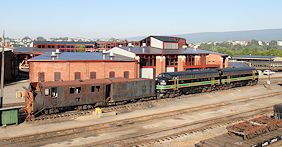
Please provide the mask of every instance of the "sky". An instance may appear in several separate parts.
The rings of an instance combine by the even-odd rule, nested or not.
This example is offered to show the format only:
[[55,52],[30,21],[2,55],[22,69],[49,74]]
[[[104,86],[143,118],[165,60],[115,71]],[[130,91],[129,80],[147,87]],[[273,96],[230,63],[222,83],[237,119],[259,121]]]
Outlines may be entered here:
[[122,38],[153,35],[172,35],[201,32],[219,32],[244,30],[273,29],[282,28],[281,10],[282,0],[1,0],[0,15],[0,31],[5,30],[6,36],[16,38],[27,36],[33,37],[42,36],[47,38],[54,37],[81,37],[93,39],[96,38]]

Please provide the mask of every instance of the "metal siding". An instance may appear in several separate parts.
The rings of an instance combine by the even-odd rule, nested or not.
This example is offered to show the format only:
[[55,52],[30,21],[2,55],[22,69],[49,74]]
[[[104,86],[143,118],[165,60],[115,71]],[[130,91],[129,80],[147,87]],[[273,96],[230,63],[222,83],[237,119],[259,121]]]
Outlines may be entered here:
[[112,86],[112,100],[116,102],[118,101],[131,100],[137,98],[150,97],[155,95],[155,93],[154,80],[148,79],[146,80],[142,80],[123,82],[113,83]]

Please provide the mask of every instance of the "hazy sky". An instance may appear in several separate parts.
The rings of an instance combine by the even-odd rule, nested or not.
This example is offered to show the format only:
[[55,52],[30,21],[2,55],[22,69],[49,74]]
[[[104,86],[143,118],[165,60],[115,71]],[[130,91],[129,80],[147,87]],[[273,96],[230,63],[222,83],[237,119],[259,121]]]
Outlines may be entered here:
[[282,0],[1,0],[0,15],[0,30],[5,29],[7,37],[20,37],[29,36],[34,37],[38,36],[51,37],[65,36],[74,37],[83,37],[90,38],[111,37],[122,38],[126,37],[150,35],[164,35],[181,34],[199,32],[206,32],[225,31],[282,28]]

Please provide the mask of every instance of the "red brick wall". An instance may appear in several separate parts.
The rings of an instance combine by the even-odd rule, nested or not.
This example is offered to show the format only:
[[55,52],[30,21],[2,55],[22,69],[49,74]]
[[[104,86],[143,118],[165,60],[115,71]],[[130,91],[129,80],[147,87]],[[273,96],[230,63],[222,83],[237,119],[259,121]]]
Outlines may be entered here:
[[90,72],[96,72],[96,77],[97,79],[108,78],[109,74],[110,70],[115,72],[115,77],[123,77],[124,75],[124,71],[129,71],[129,78],[137,78],[137,62],[133,61],[129,62],[121,62],[117,61],[113,62],[56,62],[52,61],[48,62],[47,61],[43,62],[31,62],[33,61],[29,62],[30,68],[30,73],[29,71],[30,78],[30,82],[38,82],[38,72],[44,72],[45,74],[45,81],[54,81],[54,72],[61,72],[61,80],[66,81],[75,79],[75,72],[80,72],[81,74],[81,79],[83,80],[90,79]]
[[206,63],[207,65],[214,64],[220,65],[220,69],[221,68],[225,67],[224,64],[228,64],[228,61],[227,63],[223,63],[223,57],[221,55],[215,54],[209,54],[206,58]]

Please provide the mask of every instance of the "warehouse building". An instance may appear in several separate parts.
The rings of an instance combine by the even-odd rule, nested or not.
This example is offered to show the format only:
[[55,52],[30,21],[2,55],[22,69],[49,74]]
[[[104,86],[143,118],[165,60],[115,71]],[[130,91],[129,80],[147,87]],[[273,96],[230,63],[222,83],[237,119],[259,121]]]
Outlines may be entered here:
[[113,78],[117,77],[132,78],[137,78],[137,59],[127,57],[119,55],[103,53],[99,52],[64,52],[60,53],[57,49],[57,52],[47,53],[37,56],[28,60],[30,69],[29,74],[30,82],[47,81],[58,81],[81,80],[94,79]]
[[148,47],[144,45],[143,47],[116,47],[108,51],[107,52],[129,57],[134,58],[138,60],[139,77],[144,78],[155,78],[159,74],[163,72],[170,72],[190,70],[200,69],[213,68],[224,68],[228,67],[228,57],[227,55],[209,51],[188,48],[172,49],[164,49],[152,47]]

